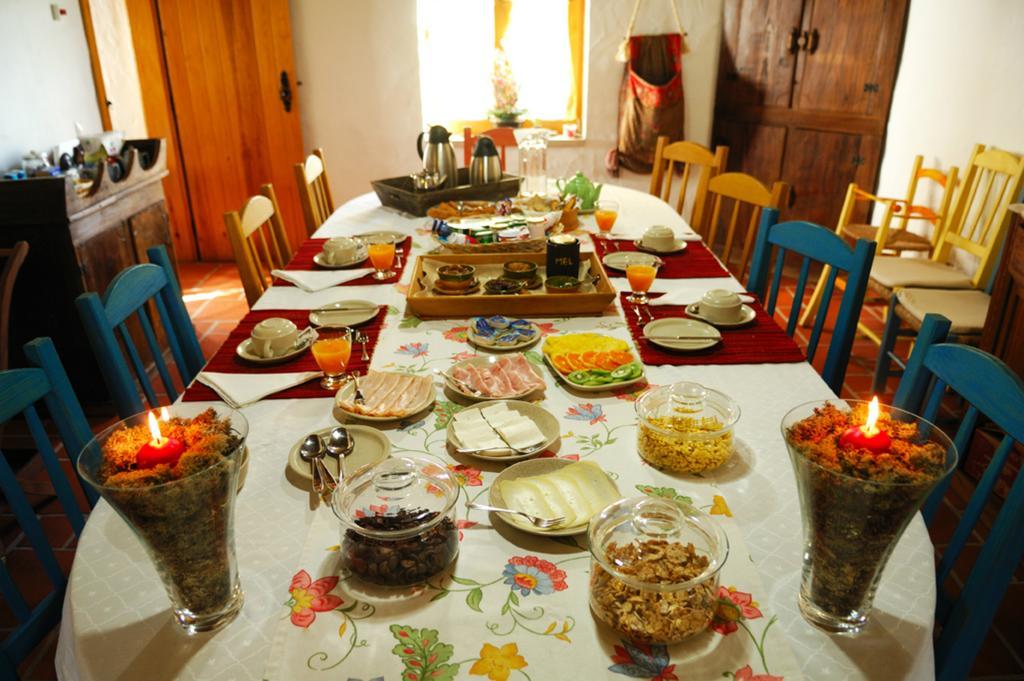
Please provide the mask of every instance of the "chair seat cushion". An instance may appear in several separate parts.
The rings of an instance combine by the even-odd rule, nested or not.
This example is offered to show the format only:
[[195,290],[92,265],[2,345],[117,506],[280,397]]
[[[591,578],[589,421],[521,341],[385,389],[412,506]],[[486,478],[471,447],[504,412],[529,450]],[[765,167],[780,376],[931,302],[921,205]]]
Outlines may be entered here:
[[[927,252],[931,250],[931,243],[928,238],[906,230],[890,230],[885,248],[900,251]],[[876,240],[878,227],[865,224],[849,224],[843,227],[843,234],[851,238],[859,239]]]
[[929,260],[905,258],[894,256],[879,256],[874,259],[871,271],[871,278],[889,289],[908,287],[923,287],[945,289],[967,289],[972,288],[971,280],[967,275],[948,265]]
[[917,320],[923,320],[925,315],[929,313],[941,314],[951,320],[951,333],[979,333],[983,328],[991,297],[986,293],[975,290],[953,290],[909,288],[897,292],[898,302]]

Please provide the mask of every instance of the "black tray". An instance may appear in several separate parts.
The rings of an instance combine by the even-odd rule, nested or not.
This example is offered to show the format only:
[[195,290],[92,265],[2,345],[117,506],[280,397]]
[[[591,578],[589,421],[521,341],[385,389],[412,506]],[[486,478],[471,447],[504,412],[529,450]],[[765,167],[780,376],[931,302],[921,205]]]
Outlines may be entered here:
[[459,168],[458,173],[459,186],[426,191],[415,191],[410,176],[403,176],[379,180],[370,182],[382,205],[417,216],[424,216],[428,208],[446,201],[498,200],[518,195],[521,180],[519,176],[504,174],[498,182],[481,185],[469,185],[468,168]]

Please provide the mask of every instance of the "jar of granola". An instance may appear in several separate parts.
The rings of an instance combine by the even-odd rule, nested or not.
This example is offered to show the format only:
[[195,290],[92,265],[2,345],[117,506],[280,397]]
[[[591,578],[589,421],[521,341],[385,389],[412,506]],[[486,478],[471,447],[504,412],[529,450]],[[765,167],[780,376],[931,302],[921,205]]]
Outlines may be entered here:
[[728,540],[722,529],[711,517],[688,504],[665,498],[645,496],[621,500],[607,507],[591,520],[588,531],[592,556],[590,591],[590,605],[595,616],[627,639],[646,644],[671,644],[690,638],[706,629],[716,609],[719,573],[728,555]]
[[681,382],[648,390],[637,401],[635,406],[638,417],[638,452],[643,459],[659,469],[682,473],[699,473],[717,468],[729,458],[733,450],[733,429],[740,416],[739,406],[725,394],[693,382]]

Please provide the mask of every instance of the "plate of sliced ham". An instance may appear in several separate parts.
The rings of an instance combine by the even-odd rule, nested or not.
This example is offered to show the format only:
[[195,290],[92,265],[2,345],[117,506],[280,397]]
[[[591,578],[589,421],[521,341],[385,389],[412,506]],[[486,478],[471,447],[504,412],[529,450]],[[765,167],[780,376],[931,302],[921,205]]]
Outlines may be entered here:
[[521,398],[547,387],[542,375],[522,353],[513,353],[500,356],[476,357],[457,363],[451,367],[445,376],[447,386],[454,392],[471,400],[478,401]]
[[356,381],[350,381],[339,390],[335,398],[335,407],[349,416],[368,421],[394,421],[423,411],[435,403],[436,389],[430,377],[396,372],[381,372],[370,370],[366,375],[358,379],[358,386],[363,398],[361,402],[356,399]]

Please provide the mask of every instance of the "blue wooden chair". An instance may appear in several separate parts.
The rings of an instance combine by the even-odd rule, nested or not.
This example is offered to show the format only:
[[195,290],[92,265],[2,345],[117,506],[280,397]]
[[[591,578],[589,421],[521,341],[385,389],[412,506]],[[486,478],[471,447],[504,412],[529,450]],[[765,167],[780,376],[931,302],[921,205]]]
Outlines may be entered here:
[[[853,248],[831,230],[812,223],[801,221],[777,222],[779,211],[775,209],[763,208],[747,288],[765,302],[767,313],[774,315],[786,253],[790,251],[802,257],[792,308],[789,313],[786,333],[792,337],[799,319],[811,263],[816,262],[830,266],[807,348],[808,361],[813,362],[825,324],[838,273],[846,274],[846,282],[822,374],[823,379],[837,395],[841,390],[863,302],[876,245],[873,241],[860,239]],[[770,288],[768,280],[772,260],[771,253],[773,246],[777,249]]]
[[[992,525],[986,541],[958,595],[953,599],[944,587],[959,556],[992,494],[993,489],[1015,443],[1024,443],[1024,382],[1000,359],[974,347],[944,342],[952,322],[941,315],[928,314],[924,320],[894,400],[894,406],[920,414],[933,423],[947,389],[958,395],[969,405],[953,441],[961,455],[967,450],[981,415],[1005,434],[970,499],[942,556],[937,571],[936,641],[935,648],[937,679],[941,681],[965,679],[985,637],[1012,575],[1024,555],[1024,475],[1018,474]],[[929,497],[922,511],[927,522],[931,522],[949,485],[948,479]]]
[[[151,300],[155,305],[182,385],[187,386],[201,369],[205,361],[194,329],[183,301],[179,285],[165,247],[159,246],[148,250],[151,263],[131,266],[118,274],[111,282],[102,298],[95,292],[84,293],[77,298],[76,303],[90,342],[119,414],[124,417],[143,411],[144,407],[135,379],[140,386],[150,407],[158,406],[156,394],[141,357],[126,326],[126,321],[134,314],[142,329],[149,351],[170,401],[177,399],[178,393],[166,363],[147,309],[147,302]],[[125,348],[123,354],[118,343],[118,335]]]
[[[59,463],[52,444],[36,408],[36,402],[43,401],[72,463],[93,436],[52,342],[49,338],[38,338],[23,347],[34,367],[0,372],[0,424],[5,424],[20,412],[23,416],[60,503],[75,533],[80,534],[85,522],[69,481]],[[17,666],[60,620],[66,580],[39,521],[4,454],[0,450],[0,489],[52,587],[51,591],[36,604],[30,604],[22,594],[8,570],[4,561],[0,561],[0,594],[18,621],[17,626],[0,643],[0,679],[17,679]],[[79,482],[91,505],[96,501],[95,491]]]

